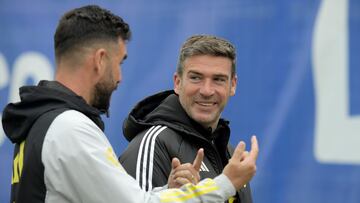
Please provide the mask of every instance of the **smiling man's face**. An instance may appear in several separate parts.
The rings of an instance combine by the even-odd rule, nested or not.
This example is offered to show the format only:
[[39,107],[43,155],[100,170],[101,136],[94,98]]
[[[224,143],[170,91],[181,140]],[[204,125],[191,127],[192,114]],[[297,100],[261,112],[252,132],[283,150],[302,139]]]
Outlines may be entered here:
[[222,112],[230,96],[233,96],[235,93],[237,77],[231,75],[232,62],[229,58],[218,56],[202,55],[198,55],[187,58],[185,61],[182,75],[175,74],[174,79],[174,90],[179,96],[180,103],[188,115],[194,120],[206,128],[209,127],[216,128]]

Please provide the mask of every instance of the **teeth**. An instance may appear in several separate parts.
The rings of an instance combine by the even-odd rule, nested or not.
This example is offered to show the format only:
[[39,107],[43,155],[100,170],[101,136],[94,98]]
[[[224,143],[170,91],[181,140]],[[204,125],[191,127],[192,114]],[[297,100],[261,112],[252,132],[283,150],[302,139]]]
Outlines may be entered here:
[[215,104],[213,103],[203,103],[199,102],[198,104],[204,106],[211,106]]

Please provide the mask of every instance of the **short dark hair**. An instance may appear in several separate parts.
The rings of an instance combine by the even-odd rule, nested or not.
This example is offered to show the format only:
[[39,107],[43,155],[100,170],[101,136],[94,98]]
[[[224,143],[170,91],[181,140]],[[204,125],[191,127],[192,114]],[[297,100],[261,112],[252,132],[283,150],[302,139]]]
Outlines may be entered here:
[[54,36],[55,56],[56,60],[60,60],[61,56],[70,52],[80,47],[88,44],[90,45],[95,42],[117,42],[120,36],[125,42],[131,39],[131,32],[128,24],[120,17],[112,13],[108,10],[102,8],[96,5],[89,5],[71,10],[64,14],[60,20]]
[[183,72],[184,64],[185,60],[193,56],[203,55],[218,56],[229,58],[232,62],[231,77],[234,77],[236,73],[236,51],[234,46],[228,41],[224,39],[215,36],[209,35],[195,35],[188,38],[182,46],[180,52],[177,68],[177,74],[181,76]]

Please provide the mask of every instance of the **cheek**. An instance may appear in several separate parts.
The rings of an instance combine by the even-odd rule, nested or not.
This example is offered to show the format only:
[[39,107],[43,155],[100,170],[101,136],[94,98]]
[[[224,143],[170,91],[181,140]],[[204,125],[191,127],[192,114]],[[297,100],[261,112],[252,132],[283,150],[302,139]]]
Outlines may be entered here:
[[227,90],[223,92],[220,94],[220,98],[221,97],[223,103],[226,104],[231,96],[232,96],[232,91]]
[[229,89],[222,89],[218,91],[219,93],[217,94],[219,94],[221,98],[226,99],[230,96],[231,92],[231,90]]
[[201,86],[197,84],[193,84],[189,83],[188,84],[184,84],[182,87],[182,89],[184,93],[185,94],[191,96],[196,95],[200,90],[200,88]]
[[120,69],[116,66],[114,66],[113,69],[112,74],[113,72],[114,80],[116,81],[120,81],[121,77],[121,73]]

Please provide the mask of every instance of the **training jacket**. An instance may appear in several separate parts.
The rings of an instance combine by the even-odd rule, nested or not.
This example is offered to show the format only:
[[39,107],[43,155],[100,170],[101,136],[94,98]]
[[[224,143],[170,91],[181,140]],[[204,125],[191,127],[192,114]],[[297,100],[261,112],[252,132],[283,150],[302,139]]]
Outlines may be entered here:
[[[120,162],[130,175],[136,179],[144,190],[150,190],[154,187],[161,186],[167,184],[168,179],[171,169],[171,160],[175,157],[179,158],[181,163],[192,163],[195,158],[199,148],[204,148],[205,156],[200,171],[200,179],[213,178],[220,174],[231,156],[233,150],[228,145],[230,133],[229,122],[221,118],[217,127],[212,133],[212,128],[206,129],[189,117],[183,109],[176,94],[171,89],[148,97],[138,103],[133,109],[125,120],[123,126],[123,133],[126,139],[130,142],[126,150],[119,158]],[[247,184],[229,201],[234,202],[251,203],[252,201],[250,186]]]
[[21,102],[9,104],[4,110],[2,120],[4,131],[9,138],[15,145],[11,194],[11,203],[29,202],[33,203],[44,202],[84,202],[88,203],[95,202],[177,202],[181,201],[192,202],[206,201],[211,202],[220,202],[235,194],[234,186],[224,174],[214,179],[208,179],[195,186],[187,185],[177,190],[162,190],[165,188],[157,188],[149,193],[141,190],[136,181],[126,173],[118,161],[108,140],[103,132],[104,126],[100,116],[100,111],[88,105],[85,100],[57,82],[41,81],[38,86],[28,86],[20,88],[20,94]]

